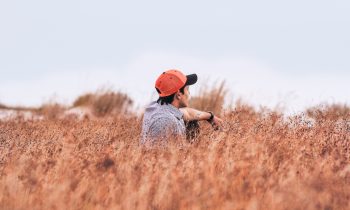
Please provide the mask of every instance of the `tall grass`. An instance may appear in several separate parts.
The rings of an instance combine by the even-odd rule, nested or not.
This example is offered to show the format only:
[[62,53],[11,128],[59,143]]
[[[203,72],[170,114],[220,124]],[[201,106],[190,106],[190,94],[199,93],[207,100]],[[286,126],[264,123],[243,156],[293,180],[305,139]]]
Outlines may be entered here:
[[225,81],[221,81],[223,82],[218,83],[218,85],[214,85],[211,87],[206,83],[200,87],[199,91],[196,95],[192,97],[191,102],[191,107],[195,108],[200,110],[211,111],[219,115],[220,115],[224,107],[226,96],[227,98],[228,90],[225,85]]
[[51,101],[53,102],[48,102],[44,104],[40,107],[37,110],[36,108],[36,113],[45,117],[45,118],[50,120],[57,119],[62,115],[67,108],[64,106],[56,102],[55,102]]
[[[310,124],[305,118],[306,113],[286,118],[283,114],[267,110],[258,110],[241,102],[237,102],[234,108],[222,114],[223,119],[227,122],[226,129],[214,132],[209,125],[201,124],[202,131],[194,142],[190,143],[184,140],[171,139],[168,147],[150,149],[139,146],[141,126],[141,119],[132,115],[127,116],[123,115],[79,120],[72,118],[35,120],[25,121],[21,119],[0,122],[0,209],[175,209],[350,209],[350,116],[341,113],[342,119],[323,117],[337,115],[339,110],[331,106],[320,109],[312,108],[317,113],[328,113],[314,123]],[[319,115],[309,115],[318,119]]]
[[90,107],[94,115],[98,117],[103,117],[109,115],[114,115],[130,113],[133,105],[133,101],[127,94],[119,92],[114,91],[110,89],[101,89],[94,93],[88,93],[80,96],[73,102],[73,107],[77,107],[81,106]]
[[[10,110],[17,111],[20,116],[22,111],[31,112],[35,115],[38,115],[46,119],[52,120],[56,119],[60,119],[65,117],[65,112],[72,108],[83,108],[84,112],[88,109],[88,113],[84,113],[92,117],[111,117],[125,114],[129,115],[133,115],[133,106],[134,102],[128,95],[119,91],[115,91],[110,88],[99,88],[96,92],[92,93],[87,93],[77,97],[71,106],[65,105],[59,103],[54,100],[50,100],[46,102],[39,107],[38,108],[34,107],[10,106],[7,106],[3,104],[0,104],[0,109],[5,109]],[[70,116],[73,114],[69,114]]]
[[321,121],[328,120],[335,121],[345,119],[350,119],[350,109],[347,105],[343,104],[324,104],[318,106],[307,109],[306,114],[310,117],[317,121]]

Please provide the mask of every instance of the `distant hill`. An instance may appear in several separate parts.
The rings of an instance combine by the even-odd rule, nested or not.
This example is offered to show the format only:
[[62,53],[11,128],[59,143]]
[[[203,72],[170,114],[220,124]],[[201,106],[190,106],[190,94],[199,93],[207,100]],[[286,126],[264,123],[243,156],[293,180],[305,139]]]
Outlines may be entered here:
[[6,109],[8,107],[0,103],[0,109]]
[[28,107],[16,106],[7,106],[1,103],[0,104],[0,109],[6,109],[18,111],[35,111],[39,108]]

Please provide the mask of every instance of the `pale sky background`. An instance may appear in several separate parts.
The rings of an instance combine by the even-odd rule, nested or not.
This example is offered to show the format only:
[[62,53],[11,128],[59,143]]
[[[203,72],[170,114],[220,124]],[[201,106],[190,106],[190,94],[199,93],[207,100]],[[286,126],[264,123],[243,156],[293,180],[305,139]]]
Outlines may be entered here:
[[[108,1],[72,0],[48,1],[0,0],[0,102],[11,105],[37,106],[53,98],[59,102],[69,104],[79,95],[106,85],[128,93],[141,107],[154,97],[154,82],[158,75],[167,69],[176,68],[186,73],[198,73],[201,83],[225,79],[234,99],[241,98],[252,104],[272,107],[283,106],[290,112],[300,111],[305,107],[325,102],[332,103],[350,103],[350,2],[337,0],[329,1],[316,0],[268,1],[249,0],[245,1],[181,1]],[[198,84],[192,92],[199,88]]]

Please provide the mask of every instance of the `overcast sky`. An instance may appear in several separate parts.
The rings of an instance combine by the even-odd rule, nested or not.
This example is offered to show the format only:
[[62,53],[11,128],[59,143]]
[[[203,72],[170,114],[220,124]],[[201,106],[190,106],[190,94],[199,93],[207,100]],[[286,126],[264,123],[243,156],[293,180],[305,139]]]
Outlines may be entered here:
[[88,91],[93,91],[102,86],[109,86],[128,93],[141,106],[154,98],[154,82],[158,75],[167,69],[176,68],[186,73],[198,73],[201,83],[225,79],[234,99],[241,97],[252,104],[273,107],[277,105],[286,107],[290,112],[323,102],[350,104],[350,1],[308,1],[304,0],[284,1],[181,1],[106,1],[72,0],[48,1],[0,0],[0,102],[5,104],[35,106],[53,98],[68,105],[78,95]]

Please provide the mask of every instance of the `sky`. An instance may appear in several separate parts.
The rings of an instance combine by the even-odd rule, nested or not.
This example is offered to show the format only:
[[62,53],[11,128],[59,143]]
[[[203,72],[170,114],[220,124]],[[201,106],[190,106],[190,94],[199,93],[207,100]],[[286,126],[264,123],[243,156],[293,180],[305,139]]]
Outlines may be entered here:
[[154,81],[164,71],[170,69],[181,69],[185,74],[198,73],[199,83],[193,87],[192,93],[198,91],[201,85],[225,80],[233,100],[241,99],[256,106],[282,107],[291,112],[296,112],[308,107],[323,103],[343,103],[350,104],[350,12],[350,2],[337,0],[329,1],[316,0],[272,1],[249,0],[245,1],[164,1],[159,0],[139,1],[110,1],[72,0],[48,1],[0,0],[0,103],[11,105],[36,106],[54,99],[61,103],[70,104],[78,95],[104,87],[109,87],[129,94],[140,108],[157,97],[154,91]]

